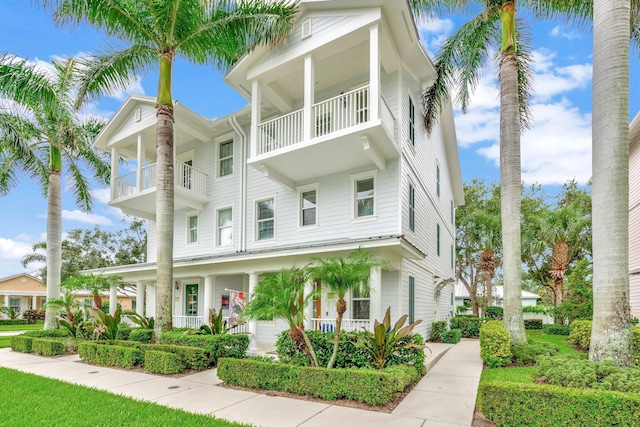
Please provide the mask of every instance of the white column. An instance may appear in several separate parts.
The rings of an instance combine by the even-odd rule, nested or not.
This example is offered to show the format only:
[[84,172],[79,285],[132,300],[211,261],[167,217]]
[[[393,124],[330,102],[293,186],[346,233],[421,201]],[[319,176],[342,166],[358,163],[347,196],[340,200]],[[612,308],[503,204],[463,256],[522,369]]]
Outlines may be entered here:
[[370,27],[370,90],[371,92],[369,97],[370,107],[370,120],[374,121],[378,120],[380,115],[379,111],[380,99],[380,58],[379,27],[377,23],[376,25]]
[[145,298],[145,285],[143,281],[136,281],[136,313],[141,316],[145,316],[144,308]]
[[[312,318],[314,317],[313,308],[313,300],[310,300],[304,310],[305,314],[305,324],[304,322],[305,329],[309,330],[313,329],[313,323]],[[311,279],[305,284],[305,297],[310,294],[314,290],[315,284]]]
[[31,301],[31,308],[32,310],[36,310],[37,306],[37,296],[32,296]]
[[145,165],[145,149],[141,134],[138,134],[137,137],[137,176],[136,174],[137,179],[136,183],[138,192],[144,191],[144,180],[143,169]]
[[253,80],[252,85],[251,117],[250,154],[251,158],[256,158],[258,151],[258,145],[259,141],[258,134],[258,127],[261,122],[261,88],[258,80]]
[[117,286],[115,285],[111,285],[110,288],[109,309],[109,314],[113,315],[114,314],[117,307]]
[[[248,322],[249,335],[250,339],[249,351],[254,351],[258,349],[257,342],[257,321],[253,319]],[[258,282],[258,273],[249,273],[249,294],[252,295]]]
[[315,81],[314,72],[314,66],[312,57],[309,55],[304,58],[304,91],[303,98],[304,96],[303,111],[303,141],[309,141],[313,136],[313,112],[312,110],[314,102]]
[[9,306],[9,295],[4,295],[4,306]]
[[115,200],[117,195],[116,182],[118,175],[119,153],[116,148],[111,148],[111,174],[110,179],[111,201]]
[[373,267],[371,270],[369,283],[371,288],[370,295],[370,316],[371,330],[373,330],[375,319],[382,320],[381,315],[381,301],[382,297],[381,282],[381,267]]
[[146,314],[147,317],[154,317],[155,315],[156,288],[156,284],[157,283],[153,282],[146,285],[146,309],[147,307]]
[[213,304],[214,289],[215,283],[215,275],[208,275],[204,277],[204,297],[203,306],[204,310],[203,314],[207,323],[209,323],[209,312],[212,307],[215,308]]

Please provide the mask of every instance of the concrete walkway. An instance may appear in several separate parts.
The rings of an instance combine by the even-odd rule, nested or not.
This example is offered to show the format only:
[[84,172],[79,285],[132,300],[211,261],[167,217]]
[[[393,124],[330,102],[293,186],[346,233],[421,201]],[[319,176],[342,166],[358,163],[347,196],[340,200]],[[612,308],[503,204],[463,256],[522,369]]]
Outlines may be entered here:
[[177,379],[136,372],[131,372],[79,363],[78,355],[57,358],[50,358],[15,352],[8,348],[0,349],[0,366],[94,388],[193,412],[214,415],[215,417],[267,427],[382,426],[405,427],[434,427],[471,426],[473,417],[477,389],[482,368],[478,340],[464,340],[455,345],[428,343],[431,353],[427,352],[427,374],[391,414],[281,397],[225,388],[217,386],[220,382],[214,369],[190,375]]

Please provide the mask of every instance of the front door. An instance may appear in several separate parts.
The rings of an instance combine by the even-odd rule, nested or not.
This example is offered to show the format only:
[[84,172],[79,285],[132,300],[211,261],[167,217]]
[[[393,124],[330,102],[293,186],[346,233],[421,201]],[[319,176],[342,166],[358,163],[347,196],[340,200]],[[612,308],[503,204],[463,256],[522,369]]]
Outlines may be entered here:
[[185,286],[186,297],[185,300],[186,301],[185,314],[188,316],[197,316],[198,312],[198,284],[189,284]]

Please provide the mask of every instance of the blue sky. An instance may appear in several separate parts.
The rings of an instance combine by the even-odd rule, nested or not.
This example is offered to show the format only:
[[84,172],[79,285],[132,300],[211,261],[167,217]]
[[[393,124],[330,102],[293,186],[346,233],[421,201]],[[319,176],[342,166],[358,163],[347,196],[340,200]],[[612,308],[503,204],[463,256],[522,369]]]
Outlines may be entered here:
[[[560,22],[540,22],[527,20],[533,36],[534,60],[533,66],[534,76],[532,106],[534,118],[531,129],[522,136],[522,176],[525,183],[541,183],[552,195],[566,180],[573,179],[584,185],[591,174],[591,90],[592,40],[589,30],[578,31]],[[0,51],[11,53],[46,67],[53,59],[93,52],[106,45],[106,38],[91,28],[71,30],[55,29],[46,13],[31,6],[31,2],[24,0],[0,0]],[[499,180],[498,160],[499,104],[495,68],[487,63],[487,68],[480,81],[466,115],[456,110],[456,125],[463,180],[480,177],[490,182]],[[30,251],[32,243],[46,240],[46,200],[33,182],[26,179],[8,195],[0,198],[0,277],[35,270],[36,264],[24,270],[18,261]],[[222,74],[213,69],[176,62],[174,69],[174,98],[206,117],[221,117],[245,106],[248,102],[222,82]],[[82,213],[74,204],[69,190],[63,191],[63,229],[91,228],[95,225],[111,230],[124,228],[120,211],[107,206],[108,191],[103,188],[95,188],[95,208],[91,214]],[[156,95],[157,73],[151,73],[140,77],[126,90],[88,105],[81,113],[110,118],[129,93]],[[434,55],[444,39],[464,21],[461,17],[453,16],[418,23],[427,52]],[[640,69],[637,51],[631,51],[630,120],[640,108]]]

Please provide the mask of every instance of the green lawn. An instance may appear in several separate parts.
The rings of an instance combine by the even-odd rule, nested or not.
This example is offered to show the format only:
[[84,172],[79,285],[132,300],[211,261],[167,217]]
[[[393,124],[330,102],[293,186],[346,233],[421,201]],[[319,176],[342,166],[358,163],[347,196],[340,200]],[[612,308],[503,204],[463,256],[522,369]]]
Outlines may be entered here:
[[3,425],[24,425],[26,419],[29,425],[61,426],[62,427],[91,425],[96,426],[192,426],[196,427],[207,426],[222,427],[247,425],[214,418],[210,416],[194,414],[148,402],[144,402],[89,388],[0,367],[0,396],[0,410]]
[[546,342],[554,344],[558,346],[559,350],[559,354],[585,354],[575,349],[566,343],[568,336],[556,335],[543,335],[541,330],[527,330],[527,335],[529,342],[537,341],[538,342]]
[[42,330],[43,328],[44,322],[40,321],[34,324],[14,325],[0,325],[0,331],[5,331],[28,330]]
[[3,348],[10,347],[11,336],[0,336],[0,348]]

